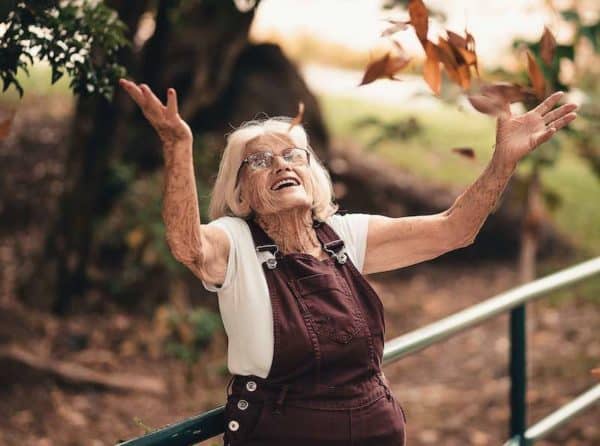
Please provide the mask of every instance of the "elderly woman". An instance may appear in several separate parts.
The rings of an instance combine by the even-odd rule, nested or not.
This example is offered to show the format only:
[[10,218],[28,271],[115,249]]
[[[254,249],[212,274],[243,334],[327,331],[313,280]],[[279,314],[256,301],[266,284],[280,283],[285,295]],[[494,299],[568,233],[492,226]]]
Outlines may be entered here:
[[166,106],[145,86],[121,79],[121,85],[137,103],[162,140],[166,167],[163,213],[168,244],[175,258],[187,266],[202,282],[207,289],[218,293],[220,311],[228,337],[228,368],[233,376],[227,388],[225,445],[298,446],[368,445],[389,446],[406,445],[406,417],[381,370],[385,328],[382,302],[363,275],[409,266],[471,244],[503,191],[519,160],[575,118],[575,104],[567,104],[553,110],[562,93],[555,93],[530,112],[513,117],[508,109],[498,120],[495,152],[486,170],[446,211],[433,215],[393,218],[377,215],[336,213],[329,175],[311,149],[302,125],[291,125],[289,117],[247,122],[229,135],[212,195],[209,225],[200,222],[192,158],[192,134],[188,125],[179,117],[175,90],[168,89]]

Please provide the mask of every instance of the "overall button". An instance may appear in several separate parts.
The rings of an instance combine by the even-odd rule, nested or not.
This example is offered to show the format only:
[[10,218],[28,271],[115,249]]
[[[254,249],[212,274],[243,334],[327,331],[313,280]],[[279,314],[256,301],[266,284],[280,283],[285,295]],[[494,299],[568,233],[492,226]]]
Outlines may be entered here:
[[231,420],[228,424],[228,428],[232,431],[236,431],[238,430],[240,426],[239,422],[235,420]]
[[237,405],[238,409],[242,410],[246,410],[247,409],[249,405],[248,401],[242,399],[238,401]]
[[257,386],[256,382],[254,381],[248,381],[246,384],[246,388],[247,390],[252,392],[256,390]]

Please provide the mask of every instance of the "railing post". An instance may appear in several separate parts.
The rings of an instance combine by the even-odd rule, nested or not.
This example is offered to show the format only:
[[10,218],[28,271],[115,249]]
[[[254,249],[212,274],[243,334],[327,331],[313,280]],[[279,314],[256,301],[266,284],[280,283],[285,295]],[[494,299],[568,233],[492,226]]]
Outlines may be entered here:
[[519,438],[519,446],[525,446],[526,415],[526,394],[527,374],[526,353],[527,349],[526,328],[526,309],[524,304],[511,310],[510,315],[510,377],[511,381],[510,394],[510,407],[511,411],[510,426],[510,438]]

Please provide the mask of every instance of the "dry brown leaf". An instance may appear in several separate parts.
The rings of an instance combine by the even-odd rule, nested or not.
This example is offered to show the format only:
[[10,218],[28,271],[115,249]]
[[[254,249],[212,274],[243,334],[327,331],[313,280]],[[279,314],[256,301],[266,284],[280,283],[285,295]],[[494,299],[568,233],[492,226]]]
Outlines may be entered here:
[[557,43],[555,38],[551,32],[547,27],[544,27],[544,32],[541,38],[540,43],[540,54],[542,59],[546,65],[551,65],[554,57]]
[[527,53],[528,63],[528,71],[529,77],[531,81],[533,90],[535,94],[538,99],[543,100],[546,96],[546,84],[545,79],[542,72],[537,63],[534,57],[528,49]]
[[424,47],[426,43],[427,39],[428,27],[428,13],[427,9],[422,0],[409,0],[408,10],[411,24],[412,24],[419,39]]
[[398,20],[388,19],[387,21],[392,25],[387,28],[381,33],[381,37],[387,37],[392,35],[400,31],[407,29],[410,24],[411,24],[410,20],[406,20],[402,21]]
[[12,125],[15,114],[14,110],[11,111],[3,109],[0,109],[0,140],[5,139],[9,135]]
[[384,72],[388,62],[390,55],[388,52],[384,56],[368,64],[362,79],[359,86],[367,84],[372,82],[381,77]]
[[451,69],[456,70],[459,64],[455,52],[453,48],[448,41],[439,36],[437,45],[438,55],[440,60],[446,69]]
[[299,101],[298,106],[298,110],[297,114],[293,119],[290,124],[288,131],[289,133],[294,126],[299,125],[302,123],[304,112],[304,103],[301,101]]
[[452,152],[456,153],[464,157],[474,160],[475,158],[475,153],[473,149],[468,147],[459,147],[455,148],[452,148]]
[[[475,49],[475,41],[473,35],[471,34],[465,29],[466,38],[463,37],[451,31],[447,30],[448,39],[447,42],[454,52],[459,65],[465,64],[469,66],[474,66],[476,73],[479,78],[479,74],[477,57]],[[465,75],[462,79],[466,79]],[[470,72],[469,74],[469,80],[470,78]]]
[[389,52],[380,58],[370,63],[367,67],[359,86],[367,84],[381,78],[387,78],[393,80],[399,80],[393,76],[407,66],[410,60],[402,51],[400,44],[394,41],[397,50],[395,55]]
[[485,114],[493,116],[498,116],[507,112],[508,103],[504,101],[502,97],[495,95],[473,94],[468,96],[468,99],[472,106],[478,111]]
[[591,374],[595,376],[600,378],[600,368],[596,368],[591,370]]
[[446,30],[446,32],[448,36],[448,40],[450,44],[454,47],[459,48],[467,48],[467,43],[466,39],[458,34],[448,30]]
[[527,87],[512,83],[504,82],[497,82],[499,83],[485,84],[481,85],[481,93],[488,96],[500,96],[509,103],[527,101],[535,99],[535,95],[530,87]]
[[459,84],[463,90],[467,90],[470,88],[471,78],[469,67],[468,65],[460,65],[457,69],[458,76],[459,80]]
[[437,47],[431,41],[425,41],[424,45],[426,54],[426,59],[424,65],[424,70],[423,75],[426,82],[434,93],[439,96],[441,87],[441,80],[440,61],[438,55]]

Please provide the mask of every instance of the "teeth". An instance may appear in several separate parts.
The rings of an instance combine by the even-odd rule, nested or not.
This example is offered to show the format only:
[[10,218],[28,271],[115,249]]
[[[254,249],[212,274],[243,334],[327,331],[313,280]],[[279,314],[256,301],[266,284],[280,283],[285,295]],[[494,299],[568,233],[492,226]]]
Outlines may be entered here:
[[282,186],[287,184],[298,185],[299,185],[298,181],[294,179],[283,179],[274,184],[271,189],[274,190],[276,190]]

